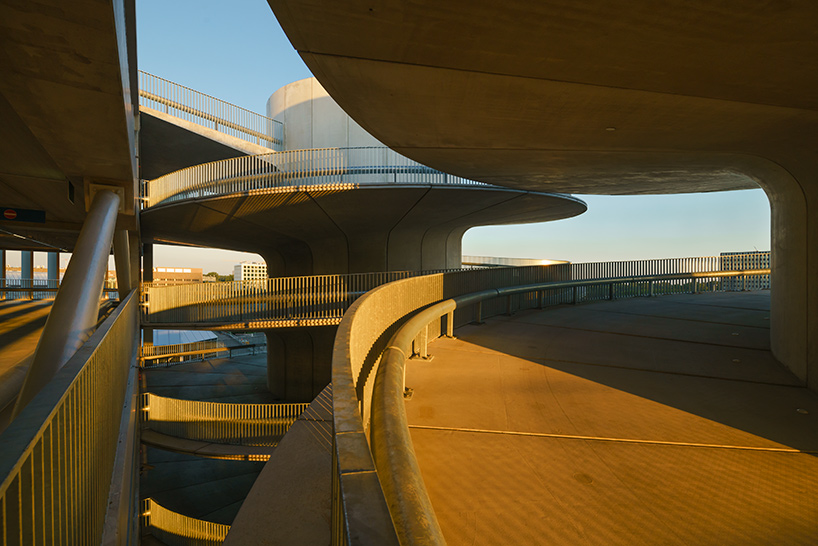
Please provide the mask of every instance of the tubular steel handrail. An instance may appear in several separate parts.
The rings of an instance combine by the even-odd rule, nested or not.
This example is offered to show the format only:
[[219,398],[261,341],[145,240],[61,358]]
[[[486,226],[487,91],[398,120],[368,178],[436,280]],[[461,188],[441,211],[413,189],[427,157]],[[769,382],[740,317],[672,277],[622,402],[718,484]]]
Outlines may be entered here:
[[[333,544],[446,544],[423,483],[408,430],[403,400],[405,360],[416,353],[424,355],[429,337],[444,332],[450,336],[456,322],[455,311],[474,307],[472,317],[479,321],[484,317],[483,302],[505,296],[507,313],[512,311],[511,298],[537,294],[523,301],[526,306],[543,308],[544,304],[577,303],[577,290],[601,288],[608,298],[677,293],[683,288],[692,291],[725,289],[724,279],[770,276],[770,269],[702,271],[654,275],[640,275],[606,279],[525,281],[525,267],[502,271],[502,275],[512,282],[496,283],[498,270],[474,270],[464,280],[465,273],[441,274],[402,280],[377,288],[353,304],[339,327],[333,355]],[[615,290],[621,286],[636,287],[646,284],[647,290]],[[445,328],[439,319],[446,315]],[[499,313],[501,308],[494,307],[493,314]],[[390,342],[378,345],[386,337]],[[540,270],[561,270],[553,267]]]
[[231,526],[198,519],[174,512],[162,506],[151,498],[143,499],[141,517],[143,527],[150,530],[150,534],[156,537],[168,546],[217,546],[223,543]]
[[141,70],[139,70],[139,87],[140,105],[159,110],[164,109],[165,113],[212,128],[223,133],[279,151],[283,145],[283,124],[278,121]]
[[[109,504],[109,495],[123,416],[129,381],[134,375],[138,333],[137,295],[135,289],[16,417],[0,437],[0,520],[5,544],[99,544]],[[119,544],[136,544],[136,534],[132,528],[135,513],[126,518]],[[127,489],[116,494],[126,508],[134,490]],[[135,479],[135,464],[119,482],[131,484]]]
[[454,176],[429,168],[385,147],[350,147],[295,150],[239,157],[206,163],[179,170],[149,181],[141,181],[144,208],[190,199],[214,197],[239,193],[297,186],[326,186],[331,189],[349,189],[361,185],[399,184],[404,185],[439,185],[481,187],[490,188],[494,186]]
[[170,398],[150,393],[142,393],[142,407],[143,423],[151,430],[174,437],[228,444],[259,446],[275,446],[301,413],[308,407],[309,403],[252,404],[208,402]]

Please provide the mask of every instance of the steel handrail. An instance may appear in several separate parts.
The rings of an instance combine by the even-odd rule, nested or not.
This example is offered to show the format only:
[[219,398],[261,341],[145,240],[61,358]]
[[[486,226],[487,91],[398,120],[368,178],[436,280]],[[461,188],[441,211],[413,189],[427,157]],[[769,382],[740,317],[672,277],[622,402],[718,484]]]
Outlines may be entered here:
[[[166,113],[173,115],[178,112],[189,116],[188,120],[203,120],[214,124],[214,129],[218,131],[220,127],[230,129],[234,132],[227,133],[247,141],[251,141],[238,135],[247,135],[255,138],[258,145],[263,140],[272,144],[272,148],[278,150],[283,144],[283,123],[279,121],[163,78],[141,70],[139,72],[140,80],[139,93],[141,105],[148,107],[154,102],[164,106]],[[178,111],[172,114],[169,109]]]
[[215,161],[181,169],[155,179],[141,181],[145,208],[187,199],[208,198],[246,192],[307,185],[308,186],[343,185],[350,188],[362,185],[433,185],[481,187],[490,189],[496,186],[466,179],[435,170],[409,159],[386,147],[347,147],[293,150],[245,156]]

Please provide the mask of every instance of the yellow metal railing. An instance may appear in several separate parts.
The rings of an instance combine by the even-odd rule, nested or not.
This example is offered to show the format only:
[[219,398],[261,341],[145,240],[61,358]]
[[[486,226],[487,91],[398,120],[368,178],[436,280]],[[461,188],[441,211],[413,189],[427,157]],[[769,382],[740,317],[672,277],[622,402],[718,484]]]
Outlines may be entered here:
[[271,446],[276,445],[301,413],[308,407],[309,403],[251,404],[240,404],[194,401],[163,397],[152,393],[142,393],[143,423],[150,429],[156,432],[182,438],[238,445]]
[[150,498],[149,498],[142,501],[142,525],[155,537],[168,546],[216,546],[223,543],[230,529],[229,525],[214,523],[186,516],[169,510]]
[[[54,545],[99,544],[108,506],[111,481],[128,381],[133,369],[138,328],[137,296],[134,290],[43,389],[29,403],[0,437],[0,525],[0,542],[3,546],[45,544]],[[132,492],[122,491],[126,500]]]

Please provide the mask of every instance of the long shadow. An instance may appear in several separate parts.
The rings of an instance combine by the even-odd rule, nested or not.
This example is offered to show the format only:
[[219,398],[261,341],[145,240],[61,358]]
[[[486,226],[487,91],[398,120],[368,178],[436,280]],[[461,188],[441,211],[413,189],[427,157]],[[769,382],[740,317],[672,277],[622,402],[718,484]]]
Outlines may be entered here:
[[[625,334],[611,335],[577,331],[569,342],[556,330],[546,325],[524,325],[536,334],[523,340],[520,327],[513,338],[515,318],[528,315],[518,315],[512,319],[490,320],[485,326],[467,328],[456,332],[461,340],[519,358],[670,407],[773,441],[779,444],[818,455],[818,395],[807,389],[766,350],[735,348],[749,354],[758,353],[760,357],[755,369],[762,370],[766,367],[779,368],[762,371],[761,377],[722,374],[728,365],[742,365],[736,360],[725,363],[723,353],[712,358],[712,373],[688,373],[684,365],[688,361],[702,369],[702,358],[707,359],[707,353],[718,351],[719,347],[695,341],[662,340],[670,354],[650,354],[653,345],[638,347],[645,339]],[[610,354],[619,351],[635,359],[630,367],[625,359],[614,364],[605,358],[593,359],[592,354]],[[560,343],[572,343],[574,348],[555,350]],[[621,315],[621,321],[633,320],[626,315]],[[665,360],[664,367],[651,364]],[[779,377],[784,381],[771,381],[769,377]],[[617,304],[601,303],[593,306],[609,306]],[[559,352],[559,358],[548,357]],[[675,363],[667,367],[668,359]],[[514,339],[504,338],[506,333]]]

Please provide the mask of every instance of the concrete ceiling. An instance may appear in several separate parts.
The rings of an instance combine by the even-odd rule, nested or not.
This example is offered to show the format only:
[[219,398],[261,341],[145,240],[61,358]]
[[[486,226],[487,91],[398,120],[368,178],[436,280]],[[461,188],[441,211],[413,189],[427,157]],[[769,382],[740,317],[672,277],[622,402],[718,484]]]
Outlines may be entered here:
[[[0,3],[0,167],[0,208],[21,208],[45,211],[46,222],[34,224],[0,219],[0,247],[48,250],[40,241],[63,248],[72,247],[85,216],[87,191],[90,182],[123,187],[130,210],[119,219],[122,227],[136,227],[133,211],[135,173],[133,103],[130,92],[133,81],[129,66],[135,66],[133,2],[121,0],[107,3],[89,0],[68,3],[51,0],[33,2],[19,0]],[[5,232],[21,234],[31,239],[9,236]],[[73,203],[69,196],[69,185],[73,187]]]
[[[468,228],[480,225],[513,224],[550,221],[575,216],[587,210],[583,201],[568,196],[517,191],[497,188],[409,185],[347,187],[319,186],[292,186],[214,198],[194,199],[153,207],[141,213],[142,238],[159,242],[211,246],[258,253],[267,259],[269,272],[284,276],[388,270],[412,270],[460,267],[460,239]],[[446,259],[456,261],[456,266],[446,265]]]
[[565,0],[489,2],[331,2],[327,0],[268,0],[293,45],[331,96],[370,133],[396,151],[437,169],[494,184],[544,191],[611,194],[664,193],[753,188],[760,179],[759,158],[774,164],[787,164],[790,156],[807,153],[818,135],[818,29],[818,4],[805,0],[741,3],[701,0],[605,1],[576,2]]
[[204,163],[243,156],[274,152],[272,150],[167,114],[141,106],[140,111],[140,178],[147,180],[152,180],[174,171]]

